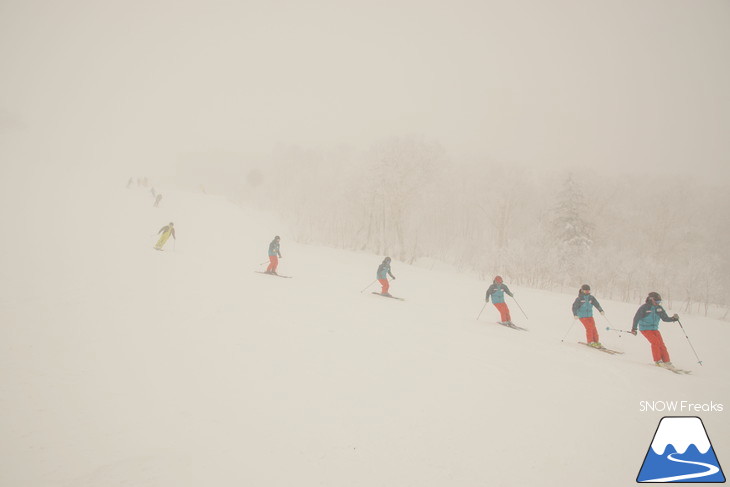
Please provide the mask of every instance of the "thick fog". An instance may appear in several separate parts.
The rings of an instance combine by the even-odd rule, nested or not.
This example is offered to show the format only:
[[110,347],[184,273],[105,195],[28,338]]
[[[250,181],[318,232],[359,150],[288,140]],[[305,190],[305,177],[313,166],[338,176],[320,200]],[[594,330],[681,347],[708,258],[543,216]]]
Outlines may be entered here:
[[391,255],[401,260],[437,259],[483,276],[505,273],[511,281],[548,289],[575,288],[588,281],[614,297],[632,301],[656,289],[689,306],[726,305],[730,286],[730,203],[727,190],[730,171],[730,4],[725,1],[396,1],[381,2],[69,1],[65,2],[4,0],[0,4],[0,165],[4,185],[20,185],[32,193],[37,179],[62,173],[114,175],[123,185],[130,176],[147,176],[178,185],[228,195],[241,203],[277,211],[292,224],[298,240]]

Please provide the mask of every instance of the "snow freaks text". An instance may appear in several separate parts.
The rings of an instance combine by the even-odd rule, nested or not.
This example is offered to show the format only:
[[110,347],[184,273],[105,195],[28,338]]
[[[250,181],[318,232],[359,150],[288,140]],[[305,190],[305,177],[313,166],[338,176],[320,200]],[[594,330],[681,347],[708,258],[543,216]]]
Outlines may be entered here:
[[658,400],[660,401],[639,401],[639,412],[667,412],[688,413],[711,412],[723,412],[724,406],[720,403],[716,403],[712,401],[708,403],[697,403],[683,400],[679,401],[676,400],[672,401]]

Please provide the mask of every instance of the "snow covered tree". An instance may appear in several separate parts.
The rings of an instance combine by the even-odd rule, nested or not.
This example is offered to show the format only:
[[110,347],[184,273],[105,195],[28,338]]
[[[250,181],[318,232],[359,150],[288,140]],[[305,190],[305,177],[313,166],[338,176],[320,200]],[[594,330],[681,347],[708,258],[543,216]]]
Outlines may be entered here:
[[553,222],[554,233],[558,241],[571,251],[588,251],[593,243],[591,236],[592,232],[592,226],[583,216],[587,212],[586,200],[582,192],[571,176],[568,176],[558,196],[558,202],[555,208],[555,216]]
[[362,182],[363,200],[368,217],[367,232],[365,238],[366,246],[382,254],[392,254],[402,260],[412,260],[415,256],[416,248],[414,244],[427,229],[421,224],[421,217],[428,214],[423,204],[424,195],[431,191],[437,166],[444,163],[444,151],[437,143],[414,137],[393,137],[373,147],[367,156]]
[[554,215],[551,223],[553,238],[556,243],[561,267],[564,272],[564,279],[571,280],[581,278],[585,272],[581,267],[580,258],[588,252],[593,244],[592,235],[593,227],[585,216],[590,212],[584,195],[580,188],[570,174],[565,181],[557,197],[557,203],[553,211]]

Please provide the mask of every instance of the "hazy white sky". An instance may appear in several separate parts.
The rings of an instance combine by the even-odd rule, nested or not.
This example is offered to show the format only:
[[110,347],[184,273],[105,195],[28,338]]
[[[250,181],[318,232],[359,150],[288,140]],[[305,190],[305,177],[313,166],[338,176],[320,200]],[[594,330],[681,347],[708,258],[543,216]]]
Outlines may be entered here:
[[79,151],[104,159],[106,151],[118,158],[157,158],[189,151],[219,150],[264,153],[277,143],[328,147],[344,144],[359,147],[393,134],[419,134],[440,141],[451,155],[480,154],[495,160],[546,165],[618,166],[627,170],[640,166],[669,171],[684,169],[716,178],[730,175],[730,3],[726,0],[592,0],[440,1],[416,0],[360,1],[222,1],[192,0],[100,1],[0,0],[0,144],[17,151],[23,133],[48,150]]

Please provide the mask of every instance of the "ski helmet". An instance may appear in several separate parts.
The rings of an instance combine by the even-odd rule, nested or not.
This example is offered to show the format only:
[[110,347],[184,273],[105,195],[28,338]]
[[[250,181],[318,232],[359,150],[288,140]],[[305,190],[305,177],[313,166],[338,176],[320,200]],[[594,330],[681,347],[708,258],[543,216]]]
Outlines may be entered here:
[[654,302],[658,302],[662,301],[662,299],[658,292],[651,292],[648,294],[647,301],[652,300],[656,301]]
[[503,278],[499,275],[495,277],[494,280],[495,283],[501,283],[503,282]]
[[280,240],[280,236],[276,235],[278,236],[275,236],[275,240]]
[[385,257],[384,262],[389,262],[387,263],[391,262],[391,258],[389,257]]
[[169,223],[170,226],[174,226],[174,223],[172,222]]
[[587,284],[585,284],[581,286],[581,290],[590,291],[591,289],[589,285]]

